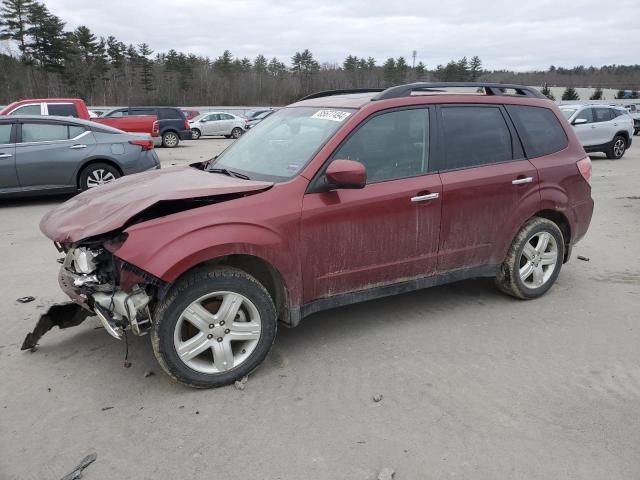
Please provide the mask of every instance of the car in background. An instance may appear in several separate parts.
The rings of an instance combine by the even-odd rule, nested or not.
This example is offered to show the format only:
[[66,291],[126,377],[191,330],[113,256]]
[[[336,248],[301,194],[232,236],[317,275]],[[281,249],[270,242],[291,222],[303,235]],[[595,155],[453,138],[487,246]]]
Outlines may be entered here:
[[183,113],[184,113],[187,120],[190,120],[200,115],[200,112],[196,110],[184,109],[182,109]]
[[[266,357],[273,344],[278,321],[293,328],[306,316],[331,308],[476,277],[493,277],[501,291],[524,300],[541,297],[553,286],[574,245],[586,234],[593,212],[590,183],[591,161],[557,106],[532,87],[500,84],[415,83],[367,92],[319,92],[277,112],[210,162],[150,172],[87,192],[48,212],[39,227],[66,256],[59,273],[61,288],[77,303],[64,318],[52,307],[22,344],[23,351],[34,347],[43,329],[72,317],[82,319],[94,311],[109,334],[123,340],[127,330],[137,335],[148,332],[154,352],[162,368],[174,379],[192,387],[212,387],[230,384],[250,374]],[[462,86],[485,93],[441,93],[442,88]],[[91,217],[95,209],[104,214],[99,220]]]
[[70,193],[89,189],[112,181],[122,176],[160,168],[160,163],[150,136],[129,133],[82,119],[56,116],[16,116],[0,116],[0,196],[51,193]]
[[224,136],[228,138],[239,138],[245,131],[245,119],[230,113],[224,112],[207,112],[189,121],[189,125],[191,129],[192,139],[196,140],[203,136]]
[[586,152],[602,152],[610,159],[620,159],[631,145],[634,132],[634,122],[626,109],[622,107],[597,104],[582,105],[578,104],[560,105],[560,110],[571,124],[579,140]]
[[254,119],[258,116],[266,112],[273,111],[273,109],[272,108],[268,108],[264,107],[266,108],[260,108],[248,111],[243,115],[245,119],[250,120]]
[[247,119],[245,123],[245,129],[247,130],[255,126],[275,112],[275,110],[270,110],[261,113],[251,119]]
[[131,116],[153,116],[157,117],[157,130],[160,140],[160,144],[164,147],[169,148],[173,148],[178,146],[181,140],[189,140],[192,138],[189,123],[181,109],[176,107],[156,106],[139,106],[114,109],[104,114],[99,120],[100,121]]
[[624,106],[634,120],[634,135],[638,135],[640,132],[640,103],[638,104],[628,104],[624,105]]
[[160,144],[159,124],[156,115],[143,115],[106,118],[97,115],[97,112],[89,111],[83,99],[73,98],[48,98],[44,99],[27,99],[14,102],[0,111],[0,115],[20,116],[25,115],[45,116],[56,115],[91,120],[126,132],[147,134],[154,138],[155,144]]

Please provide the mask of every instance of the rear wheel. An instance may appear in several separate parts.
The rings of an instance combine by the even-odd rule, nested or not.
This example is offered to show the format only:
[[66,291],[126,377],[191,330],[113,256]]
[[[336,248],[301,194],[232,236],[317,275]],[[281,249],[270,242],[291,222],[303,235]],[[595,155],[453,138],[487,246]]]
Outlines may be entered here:
[[179,137],[177,133],[172,131],[168,131],[170,132],[165,132],[162,136],[162,145],[167,148],[172,148],[177,147],[180,141]]
[[192,387],[205,388],[224,386],[239,380],[260,365],[268,353],[275,338],[276,330],[276,311],[272,300],[265,288],[254,278],[243,271],[233,268],[224,267],[207,270],[197,270],[186,275],[172,289],[157,310],[151,338],[155,355],[163,369],[172,377],[178,381]]
[[607,159],[620,159],[624,154],[626,150],[626,145],[627,143],[625,137],[619,135],[614,138],[606,152]]
[[517,298],[524,299],[531,299],[539,297],[549,290],[559,275],[564,257],[564,238],[558,226],[550,220],[538,217],[534,217],[523,226],[516,236],[511,246],[496,278],[496,285],[504,292]]
[[244,132],[242,128],[236,127],[232,130],[231,135],[234,139],[238,139]]
[[192,140],[197,140],[201,137],[201,133],[199,129],[194,128],[194,129],[191,130],[192,136]]
[[121,176],[120,172],[112,165],[104,163],[94,163],[84,168],[81,173],[79,179],[79,186],[82,191],[87,190],[113,181]]

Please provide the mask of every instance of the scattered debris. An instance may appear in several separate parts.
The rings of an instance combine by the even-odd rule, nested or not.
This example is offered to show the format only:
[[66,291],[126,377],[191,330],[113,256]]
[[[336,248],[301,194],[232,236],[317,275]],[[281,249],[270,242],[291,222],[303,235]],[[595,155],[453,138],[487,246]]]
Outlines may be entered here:
[[381,470],[377,478],[377,480],[393,480],[395,475],[395,471],[393,469],[386,467]]
[[74,470],[68,474],[64,476],[61,480],[78,480],[83,477],[82,473],[84,469],[85,469],[97,459],[97,453],[91,453],[82,459],[80,463],[76,466]]
[[372,396],[373,402],[378,403],[383,399],[383,395],[381,394],[376,394]]
[[25,296],[17,299],[16,301],[20,303],[27,303],[31,302],[35,300],[35,297],[31,296]]
[[113,406],[110,406],[106,407],[102,407],[102,409],[100,410],[105,411],[115,408]]
[[587,257],[581,255],[578,255],[577,257],[578,259],[583,261],[587,261],[587,262],[591,260],[589,259],[591,258]]
[[355,443],[362,444],[366,444],[366,441],[360,440],[362,441],[358,441]]
[[184,405],[181,405],[177,408],[181,409],[184,409]]
[[78,325],[84,321],[88,315],[92,315],[91,311],[87,310],[72,302],[52,305],[45,313],[41,315],[33,331],[26,335],[20,350],[30,350],[33,352],[39,340],[44,334],[55,326],[57,326],[62,329]]
[[239,390],[244,390],[247,382],[249,378],[248,376],[244,376],[240,381],[236,381],[234,384],[235,388]]
[[129,361],[125,360],[123,364],[123,367],[126,368],[130,368],[132,365],[133,364]]
[[144,376],[145,378],[155,375],[154,371],[153,371],[149,370],[151,371],[146,371],[144,374]]
[[52,391],[51,387],[49,387],[47,388],[48,392],[51,392]]
[[640,196],[627,196],[626,198],[628,199],[639,200],[640,200]]
[[199,415],[200,412],[197,410],[195,412],[196,415]]

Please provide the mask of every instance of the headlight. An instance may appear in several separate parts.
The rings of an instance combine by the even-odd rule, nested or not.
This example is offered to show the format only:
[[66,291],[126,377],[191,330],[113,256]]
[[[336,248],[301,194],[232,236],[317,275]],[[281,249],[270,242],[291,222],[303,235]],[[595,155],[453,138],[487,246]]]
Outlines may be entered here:
[[70,252],[72,264],[75,271],[82,274],[90,274],[96,270],[96,264],[95,259],[100,253],[92,251],[85,247],[78,247]]

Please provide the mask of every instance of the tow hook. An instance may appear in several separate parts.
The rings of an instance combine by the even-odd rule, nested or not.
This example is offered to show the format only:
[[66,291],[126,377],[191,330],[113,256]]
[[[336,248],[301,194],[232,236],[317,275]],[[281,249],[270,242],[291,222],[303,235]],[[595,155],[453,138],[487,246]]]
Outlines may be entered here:
[[94,314],[90,311],[73,302],[52,305],[45,313],[41,315],[33,331],[27,334],[21,347],[22,350],[34,349],[43,335],[55,326],[63,329],[79,325],[89,316]]

